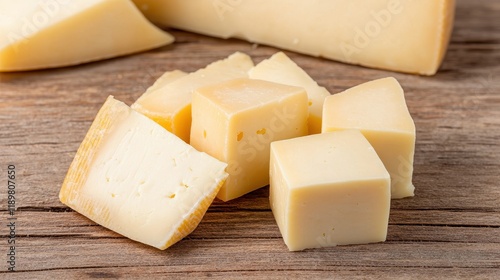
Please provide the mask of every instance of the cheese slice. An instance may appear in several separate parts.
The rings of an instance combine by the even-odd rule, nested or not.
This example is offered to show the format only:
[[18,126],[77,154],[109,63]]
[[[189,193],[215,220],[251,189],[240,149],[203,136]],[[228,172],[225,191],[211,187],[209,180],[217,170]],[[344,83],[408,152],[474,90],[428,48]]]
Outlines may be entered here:
[[307,73],[282,52],[280,52],[273,55],[272,57],[261,62],[249,71],[249,77],[253,79],[260,79],[293,86],[303,87],[307,92],[309,100],[309,113],[308,126],[309,134],[321,133],[321,122],[324,99],[331,94],[323,87],[320,87]]
[[224,59],[213,63],[204,68],[189,74],[163,86],[158,86],[142,95],[131,107],[156,121],[165,128],[189,143],[189,139],[191,124],[191,96],[193,91],[198,88],[237,78],[243,78],[248,76],[246,72],[254,66],[251,59],[248,55],[237,52]]
[[271,146],[270,173],[270,205],[286,245],[291,251],[340,245],[371,243],[385,241],[387,233],[390,204],[390,177],[373,148],[360,132],[354,131],[347,131],[326,133],[273,142]]
[[196,228],[227,176],[225,170],[226,164],[196,150],[148,118],[134,111],[123,103],[109,97],[101,109],[81,145],[70,167],[59,194],[60,200],[71,208],[99,224],[129,238],[160,249],[165,249],[183,238]]
[[414,195],[414,187],[412,183],[413,163],[416,133],[414,123],[406,105],[403,90],[395,78],[385,78],[362,84],[327,98],[324,105],[323,126],[323,132],[351,129],[357,129],[361,131],[375,149],[391,176],[392,198],[402,198]]
[[150,23],[129,0],[47,0],[43,1],[35,0],[24,0],[20,1],[0,0],[0,71],[19,71],[72,65],[119,56],[163,46],[174,41],[172,36],[162,31]]
[[205,152],[220,160],[228,163],[227,171],[230,176],[217,196],[220,200],[227,201],[239,197],[247,193],[269,184],[269,149],[272,141],[307,135],[307,95],[303,88],[289,86],[260,80],[244,79],[237,79],[197,89],[193,96],[192,112],[193,118],[191,133],[191,145],[197,149]]
[[133,0],[148,18],[159,25],[177,28],[223,38],[235,37],[315,56],[323,57],[348,63],[389,70],[429,75],[435,74],[446,52],[453,25],[455,0],[318,0],[313,3],[309,0],[253,0],[249,1],[219,0],[171,0],[167,1],[145,0]]

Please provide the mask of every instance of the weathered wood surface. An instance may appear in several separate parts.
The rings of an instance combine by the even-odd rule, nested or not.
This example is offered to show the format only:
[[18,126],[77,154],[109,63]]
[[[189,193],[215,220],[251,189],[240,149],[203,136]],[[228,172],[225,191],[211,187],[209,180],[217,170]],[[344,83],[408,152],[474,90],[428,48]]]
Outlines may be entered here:
[[[393,201],[387,243],[289,252],[282,241],[268,204],[268,192],[265,188],[229,203],[215,202],[197,229],[187,238],[166,251],[161,251],[133,242],[99,226],[69,209],[59,202],[57,195],[67,169],[93,118],[107,96],[111,94],[130,104],[165,71],[176,69],[192,71],[236,51],[243,51],[251,55],[257,62],[273,54],[276,49],[236,40],[222,40],[181,32],[173,32],[177,39],[177,44],[141,54],[79,66],[46,71],[0,74],[0,216],[2,227],[0,231],[0,279],[17,279],[138,278],[202,278],[211,276],[226,279],[254,278],[365,279],[388,279],[407,278],[430,279],[500,279],[500,2],[488,0],[459,0],[455,28],[450,48],[440,72],[435,77],[422,77],[363,68],[291,53],[287,53],[320,83],[334,93],[363,82],[387,76],[395,76],[405,88],[408,105],[416,123],[418,136],[416,147],[414,183],[417,189],[414,198]],[[9,163],[16,164],[17,173],[17,274],[7,274],[6,255],[7,251],[6,170]]]

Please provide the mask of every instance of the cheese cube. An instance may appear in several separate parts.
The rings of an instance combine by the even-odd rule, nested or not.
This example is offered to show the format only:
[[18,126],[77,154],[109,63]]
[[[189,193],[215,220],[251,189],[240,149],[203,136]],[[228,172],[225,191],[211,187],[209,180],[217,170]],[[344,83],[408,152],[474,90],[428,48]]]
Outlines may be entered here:
[[348,131],[327,133],[274,142],[271,145],[270,174],[270,202],[272,210],[284,240],[290,251],[341,245],[380,242],[386,239],[390,206],[390,179],[389,175],[372,147],[359,131]]
[[249,77],[253,79],[260,79],[294,86],[303,87],[307,92],[309,99],[309,113],[308,126],[309,134],[321,133],[321,122],[324,99],[331,94],[323,87],[320,87],[305,71],[296,64],[287,56],[284,53],[280,52],[272,56],[272,57],[261,62],[249,71]]
[[435,74],[444,58],[453,27],[455,7],[455,0],[274,0],[188,0],[170,0],[166,1],[148,0],[133,0],[136,4],[149,19],[163,27],[172,27],[223,38],[239,38],[252,42],[265,44],[310,55],[331,59],[348,63],[383,69],[428,75]]
[[24,0],[20,1],[0,0],[0,71],[19,71],[72,65],[119,56],[162,46],[173,42],[174,38],[149,22],[129,0],[87,0],[83,1],[53,0],[42,1],[36,0]]
[[217,196],[220,200],[227,201],[239,197],[247,193],[269,184],[269,151],[271,142],[278,140],[307,135],[307,118],[308,112],[307,95],[304,89],[260,80],[242,79],[237,79],[196,90],[193,99],[193,120],[191,134],[191,145],[197,149],[203,151],[228,164],[227,170],[229,177]]
[[131,109],[123,103],[109,97],[101,109],[81,145],[70,167],[59,194],[61,202],[99,224],[129,238],[160,249],[165,249],[183,238],[196,228],[227,176],[225,170],[226,164],[196,150],[171,133],[167,131],[153,121]]
[[248,76],[246,72],[254,66],[250,57],[244,53],[237,52],[222,60],[214,62],[209,65],[205,68],[189,74],[163,86],[149,90],[138,99],[132,106],[133,109],[151,118],[163,126],[164,128],[173,133],[188,143],[190,134],[191,122],[191,96],[193,91],[198,88],[238,78],[244,78]]
[[325,100],[323,116],[323,132],[351,129],[356,129],[361,131],[375,149],[391,176],[391,185],[392,198],[402,198],[414,195],[414,187],[412,183],[413,163],[416,133],[414,124],[406,104],[403,90],[395,78],[386,78],[365,83],[329,97]]

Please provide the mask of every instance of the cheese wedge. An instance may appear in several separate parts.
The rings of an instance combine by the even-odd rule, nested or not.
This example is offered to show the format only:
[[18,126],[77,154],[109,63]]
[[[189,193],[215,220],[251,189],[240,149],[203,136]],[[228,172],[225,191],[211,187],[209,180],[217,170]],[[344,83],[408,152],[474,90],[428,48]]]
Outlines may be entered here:
[[70,167],[59,194],[61,202],[99,224],[129,238],[160,249],[165,249],[183,238],[196,228],[227,176],[225,170],[226,164],[196,150],[148,118],[134,111],[123,103],[109,97],[101,109],[81,145]]
[[402,198],[414,195],[414,187],[412,183],[413,163],[416,133],[414,124],[406,104],[403,90],[395,78],[386,78],[365,83],[329,97],[325,100],[323,116],[323,132],[327,132],[348,129],[356,129],[361,131],[375,149],[391,176],[391,186],[392,198]]
[[194,92],[192,110],[193,120],[191,134],[191,145],[197,149],[203,151],[228,164],[229,177],[217,196],[220,200],[227,201],[239,197],[247,193],[269,184],[269,149],[272,141],[307,135],[307,118],[308,114],[307,95],[303,88],[294,87],[260,80],[244,79],[237,79],[211,86],[200,88]]
[[174,70],[172,71],[168,71],[158,78],[152,86],[148,88],[144,95],[148,95],[157,90],[177,80],[182,77],[183,77],[189,74],[180,70]]
[[163,86],[156,87],[142,95],[132,106],[132,108],[156,121],[169,131],[173,133],[188,143],[189,139],[191,124],[191,96],[193,91],[198,88],[237,78],[243,78],[248,76],[246,72],[254,66],[250,57],[244,53],[237,52],[222,60],[213,63],[204,68],[189,74]]
[[72,65],[124,55],[159,47],[173,42],[173,37],[149,23],[130,0],[24,0],[20,1],[0,0],[0,71],[17,71],[56,67]]
[[249,1],[235,0],[171,0],[167,1],[147,0],[133,0],[148,18],[159,25],[178,28],[218,37],[227,38],[233,37],[278,47],[310,55],[323,57],[343,62],[390,70],[427,75],[433,75],[441,64],[447,48],[453,25],[455,0],[317,0],[312,3],[308,0],[253,0]]
[[[177,80],[182,77],[183,77],[189,74],[179,70],[175,70],[173,71],[168,71],[164,73],[161,77],[157,79],[153,85],[147,89],[145,93],[139,98],[146,99],[148,95],[152,94],[156,91]],[[171,125],[168,118],[163,118],[162,115],[153,110],[148,109],[150,108],[153,109],[154,107],[145,106],[145,107],[140,106],[140,103],[136,102],[136,103],[132,104],[132,108],[141,113],[145,115],[159,124],[165,128],[170,128]]]
[[321,122],[324,99],[331,94],[323,87],[320,87],[305,71],[296,64],[287,56],[284,53],[280,52],[273,55],[272,57],[261,62],[249,71],[249,77],[253,79],[259,79],[288,85],[301,87],[305,89],[308,95],[309,101],[309,113],[308,126],[309,134],[321,133]]
[[355,130],[320,134],[275,142],[271,143],[270,176],[270,205],[284,240],[290,251],[331,246],[380,242],[386,240],[390,207],[390,177],[373,148],[360,132]]

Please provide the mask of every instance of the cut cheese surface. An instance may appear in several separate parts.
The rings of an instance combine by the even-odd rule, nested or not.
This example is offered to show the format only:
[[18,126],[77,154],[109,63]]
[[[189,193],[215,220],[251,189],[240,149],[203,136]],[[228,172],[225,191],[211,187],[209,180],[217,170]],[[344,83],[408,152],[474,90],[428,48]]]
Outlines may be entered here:
[[413,163],[416,133],[414,124],[406,104],[403,90],[395,78],[385,78],[365,83],[329,97],[325,100],[323,120],[323,132],[327,132],[348,129],[356,129],[361,131],[375,149],[391,176],[392,198],[402,198],[414,195],[414,187],[412,183]]
[[72,65],[129,54],[162,46],[173,42],[173,37],[150,23],[129,0],[55,0],[49,1],[27,0],[20,1],[0,0],[0,71],[17,71],[56,67]]
[[320,87],[307,73],[282,52],[280,52],[273,55],[272,57],[261,62],[249,71],[249,77],[253,79],[261,79],[293,86],[303,87],[307,92],[309,100],[309,117],[308,122],[309,134],[321,133],[321,122],[324,99],[331,94],[323,87]]
[[271,146],[270,173],[270,205],[285,243],[291,251],[340,245],[380,242],[386,239],[390,206],[390,177],[373,148],[358,130],[326,133],[273,142]]
[[175,81],[182,77],[183,77],[189,74],[180,70],[174,70],[172,71],[168,71],[158,78],[152,86],[148,88],[146,92],[143,94],[146,96],[151,93]]
[[163,86],[149,90],[136,101],[131,107],[156,121],[165,128],[189,143],[189,138],[191,123],[191,98],[192,92],[198,88],[237,78],[243,78],[248,76],[246,72],[254,66],[251,59],[248,55],[237,52],[222,60],[213,63],[202,69],[179,78],[176,80]]
[[310,0],[272,0],[233,1],[219,0],[210,1],[204,0],[171,0],[167,1],[145,0],[133,0],[148,18],[159,25],[178,28],[218,37],[227,38],[233,37],[245,39],[249,41],[266,44],[302,53],[365,66],[390,70],[428,75],[433,75],[439,67],[446,51],[453,26],[455,0],[317,0],[312,5]]
[[227,176],[225,170],[226,164],[196,150],[151,120],[131,109],[123,103],[109,97],[99,112],[77,153],[64,182],[59,195],[61,201],[73,209],[97,223],[129,238],[160,249],[165,249],[186,236],[196,228]]
[[[152,86],[147,89],[145,93],[140,97],[140,100],[144,100],[150,98],[146,96],[153,94],[154,95],[157,90],[161,90],[162,88],[184,76],[189,74],[179,70],[165,72],[160,78],[158,78]],[[158,107],[152,106],[141,106],[139,101],[130,106],[137,111],[145,115],[165,128],[170,131],[172,130],[171,119],[169,118],[165,118],[162,114],[158,113]]]
[[307,118],[308,114],[307,95],[303,88],[284,85],[261,80],[245,79],[237,79],[197,89],[193,96],[192,114],[193,118],[191,133],[191,145],[197,149],[203,151],[228,164],[227,170],[229,177],[217,196],[221,200],[226,201],[234,199],[259,188],[269,184],[269,149],[272,141],[307,135]]

